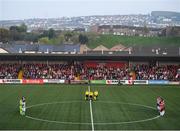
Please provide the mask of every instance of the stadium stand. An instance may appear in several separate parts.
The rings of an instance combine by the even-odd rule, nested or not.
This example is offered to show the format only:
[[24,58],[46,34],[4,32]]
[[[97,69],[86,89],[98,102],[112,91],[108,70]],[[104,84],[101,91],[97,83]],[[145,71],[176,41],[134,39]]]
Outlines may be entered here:
[[180,76],[178,73],[178,69],[180,69],[180,65],[163,65],[157,66],[145,65],[143,64],[131,66],[127,66],[126,63],[120,62],[114,62],[100,63],[92,61],[92,62],[88,61],[86,62],[62,63],[58,64],[58,63],[54,64],[48,63],[50,64],[39,64],[41,63],[31,64],[28,63],[24,64],[0,64],[0,78],[3,79],[16,79],[20,77],[22,78],[29,79],[56,79],[73,80],[77,79],[86,80],[122,80],[129,79],[133,76],[131,76],[131,72],[133,71],[135,72],[135,76],[137,80],[165,80],[180,81]]
[[18,78],[18,74],[20,66],[19,64],[0,64],[0,79],[17,79]]

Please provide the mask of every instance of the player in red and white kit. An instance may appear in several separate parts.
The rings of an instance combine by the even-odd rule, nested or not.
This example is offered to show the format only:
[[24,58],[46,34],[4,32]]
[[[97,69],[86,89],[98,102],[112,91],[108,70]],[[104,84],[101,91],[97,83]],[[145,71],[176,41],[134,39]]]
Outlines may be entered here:
[[165,113],[165,103],[163,98],[162,97],[158,97],[157,100],[157,109],[159,112],[160,116],[163,116]]

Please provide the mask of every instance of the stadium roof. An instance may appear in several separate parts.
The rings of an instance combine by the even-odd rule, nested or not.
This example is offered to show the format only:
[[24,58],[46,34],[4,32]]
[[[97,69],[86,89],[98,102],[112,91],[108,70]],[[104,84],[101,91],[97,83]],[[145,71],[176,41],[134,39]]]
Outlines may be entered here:
[[[20,53],[43,53],[41,54],[47,53],[49,54],[54,53],[58,53],[65,54],[63,53],[70,54],[76,54],[91,55],[111,55],[111,56],[115,55],[124,56],[176,56],[180,57],[180,45],[170,45],[172,44],[166,45],[160,45],[156,44],[141,46],[134,46],[129,48],[125,48],[124,46],[119,45],[112,47],[114,48],[109,49],[102,45],[99,46],[93,50],[88,50],[88,48],[87,46],[84,46],[84,50],[83,52],[81,47],[81,51],[80,53],[80,48],[82,45],[80,46],[79,44],[73,45],[69,44],[53,45],[32,44],[0,44],[0,48],[8,52],[9,53],[15,53],[13,54]],[[85,49],[86,47],[87,47],[87,49]],[[118,48],[118,52],[117,50]]]
[[0,56],[0,60],[3,61],[20,61],[18,60],[27,61],[63,61],[67,61],[74,60],[78,61],[85,60],[108,60],[113,61],[111,60],[120,61],[154,61],[165,61],[169,62],[173,61],[176,62],[180,62],[180,56],[164,56],[160,55],[156,56],[139,56],[125,55],[121,55],[117,54],[115,55],[103,54],[105,55],[99,54],[63,54],[27,54],[21,53],[23,54],[17,53],[19,54],[1,54]]
[[28,51],[40,52],[44,53],[49,52],[79,52],[80,50],[80,46],[79,44],[73,45],[67,44],[55,45],[51,45],[35,44],[4,44],[0,45],[0,47],[10,53],[20,53]]
[[127,48],[123,45],[121,44],[119,44],[114,46],[109,50],[114,51],[121,51]]
[[102,45],[100,45],[98,46],[92,50],[95,51],[103,51],[101,50],[105,51],[109,51],[109,49]]

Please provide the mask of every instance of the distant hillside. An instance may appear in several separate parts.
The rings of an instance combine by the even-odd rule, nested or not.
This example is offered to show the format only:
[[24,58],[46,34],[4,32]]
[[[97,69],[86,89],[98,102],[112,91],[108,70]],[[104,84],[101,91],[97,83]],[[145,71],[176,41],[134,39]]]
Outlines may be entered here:
[[156,44],[160,44],[160,45],[164,44],[169,45],[169,44],[174,45],[179,45],[180,47],[180,37],[147,37],[131,36],[122,36],[106,35],[101,35],[95,39],[92,40],[90,39],[87,45],[90,48],[94,48],[100,45],[103,45],[107,47],[108,48],[110,48],[114,46],[114,45],[121,44],[127,46],[145,45]]
[[157,17],[162,16],[168,18],[177,19],[175,20],[180,20],[180,12],[176,12],[166,11],[152,11],[151,14],[153,17]]

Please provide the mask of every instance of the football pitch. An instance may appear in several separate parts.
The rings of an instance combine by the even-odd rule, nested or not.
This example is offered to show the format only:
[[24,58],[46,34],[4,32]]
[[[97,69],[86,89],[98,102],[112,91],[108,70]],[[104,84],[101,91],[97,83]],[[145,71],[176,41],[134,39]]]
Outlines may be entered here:
[[[54,84],[50,85],[0,85],[0,129],[3,130],[7,129],[12,130],[50,130],[98,130],[168,130],[180,129],[180,90],[179,86],[164,86],[160,85],[148,86],[127,86],[91,85],[89,90],[93,91],[98,90],[99,94],[97,101],[85,101],[85,91],[88,90],[88,85],[63,85]],[[165,116],[159,118],[156,108],[156,97],[161,96],[165,99],[166,109]],[[19,113],[19,100],[22,96],[26,96],[26,105],[27,107],[26,116],[21,116]]]

